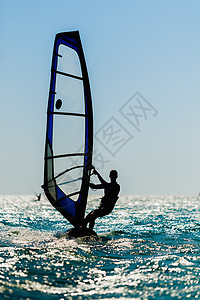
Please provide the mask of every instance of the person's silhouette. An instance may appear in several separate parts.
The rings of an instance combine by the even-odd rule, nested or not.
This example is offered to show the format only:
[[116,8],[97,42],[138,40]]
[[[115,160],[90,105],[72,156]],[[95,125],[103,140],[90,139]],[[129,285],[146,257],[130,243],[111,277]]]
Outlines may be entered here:
[[41,192],[40,194],[35,196],[37,196],[37,199],[34,201],[40,201],[41,197]]
[[109,176],[111,181],[109,183],[104,180],[98,172],[94,169],[93,174],[97,175],[99,180],[102,184],[96,184],[90,183],[89,186],[93,189],[104,189],[104,195],[101,199],[101,200],[100,204],[98,208],[90,212],[86,217],[84,221],[84,226],[87,227],[88,222],[90,227],[88,228],[93,229],[95,222],[96,218],[105,216],[106,215],[110,214],[114,207],[118,198],[118,195],[120,190],[120,186],[116,181],[118,174],[116,170],[111,170]]

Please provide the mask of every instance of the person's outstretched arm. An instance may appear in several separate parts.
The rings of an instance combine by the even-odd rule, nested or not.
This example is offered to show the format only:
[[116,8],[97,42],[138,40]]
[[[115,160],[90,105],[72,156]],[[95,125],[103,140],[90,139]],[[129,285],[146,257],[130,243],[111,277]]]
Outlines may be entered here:
[[89,183],[89,187],[93,189],[102,189],[105,187],[101,184],[97,184]]
[[105,186],[107,183],[102,177],[95,169],[93,173],[93,174],[97,175],[99,180],[101,183],[101,184]]

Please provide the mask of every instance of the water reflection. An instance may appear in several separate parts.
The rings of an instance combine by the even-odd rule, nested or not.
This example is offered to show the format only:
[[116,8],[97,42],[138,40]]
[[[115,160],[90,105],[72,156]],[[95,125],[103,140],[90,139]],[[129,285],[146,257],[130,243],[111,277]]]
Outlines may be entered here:
[[[197,299],[200,295],[199,243],[200,239],[200,217],[198,200],[193,196],[160,196],[143,196],[129,196],[121,198],[113,214],[97,221],[96,229],[99,235],[99,239],[67,239],[62,233],[71,226],[43,199],[38,202],[31,201],[31,196],[9,196],[1,199],[0,215],[1,221],[0,233],[1,237],[0,260],[0,293],[10,298],[51,299],[158,299],[169,299],[173,297],[180,299],[190,298]],[[96,200],[92,199],[88,211],[96,205]]]

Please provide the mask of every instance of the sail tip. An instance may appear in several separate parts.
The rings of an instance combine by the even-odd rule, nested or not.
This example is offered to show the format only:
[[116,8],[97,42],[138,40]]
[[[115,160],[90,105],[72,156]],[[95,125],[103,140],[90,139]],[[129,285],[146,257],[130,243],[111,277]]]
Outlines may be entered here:
[[58,32],[56,35],[56,37],[68,36],[72,35],[70,36],[77,35],[75,36],[79,35],[78,36],[80,35],[79,30],[73,30],[75,31]]

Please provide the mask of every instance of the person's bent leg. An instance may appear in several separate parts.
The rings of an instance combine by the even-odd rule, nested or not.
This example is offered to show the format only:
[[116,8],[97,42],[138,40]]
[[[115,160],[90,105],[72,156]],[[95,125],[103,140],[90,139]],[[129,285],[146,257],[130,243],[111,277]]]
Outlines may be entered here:
[[84,220],[84,227],[87,227],[87,224],[91,222],[93,219],[93,215],[95,211],[96,210],[92,211],[88,214]]
[[86,217],[84,221],[84,226],[86,227],[88,223],[90,224],[89,227],[91,229],[93,229],[95,222],[96,218],[101,217],[104,215],[103,210],[101,209],[95,209],[95,210],[89,213]]
[[95,223],[95,218],[93,221],[92,219],[89,223],[89,229],[91,229],[91,231],[94,227]]
[[86,220],[87,224],[86,222],[86,227],[89,222],[89,228],[92,229],[93,229],[95,222],[95,221],[98,217],[102,217],[107,214],[105,212],[103,209],[99,209],[99,208],[93,211],[87,216],[85,220]]

